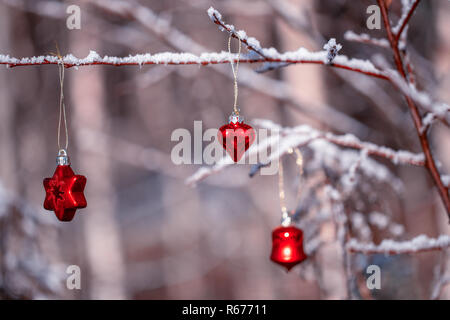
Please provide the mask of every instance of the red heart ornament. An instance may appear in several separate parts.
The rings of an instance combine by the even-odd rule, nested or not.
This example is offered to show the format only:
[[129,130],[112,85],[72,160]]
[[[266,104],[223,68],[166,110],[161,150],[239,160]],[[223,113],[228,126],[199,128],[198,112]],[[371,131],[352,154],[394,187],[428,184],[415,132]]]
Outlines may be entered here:
[[230,155],[234,162],[238,162],[242,157],[254,141],[256,136],[253,128],[243,122],[234,122],[230,121],[230,123],[222,126],[219,130],[218,135],[218,139],[219,141],[227,152]]

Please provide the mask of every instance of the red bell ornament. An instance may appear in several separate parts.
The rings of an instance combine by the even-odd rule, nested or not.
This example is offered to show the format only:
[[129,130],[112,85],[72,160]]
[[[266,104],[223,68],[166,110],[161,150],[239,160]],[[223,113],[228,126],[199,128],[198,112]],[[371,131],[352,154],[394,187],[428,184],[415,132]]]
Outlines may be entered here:
[[288,271],[296,265],[304,261],[307,257],[303,249],[303,231],[300,229],[293,226],[281,226],[272,231],[272,248],[271,259],[272,261],[285,267]]
[[219,129],[218,136],[218,140],[233,160],[234,162],[238,162],[242,157],[255,140],[255,130],[249,125],[245,124],[243,118],[237,113],[233,112],[229,119],[229,123],[223,126]]
[[69,159],[65,150],[61,149],[57,157],[57,167],[52,177],[50,178],[45,178],[43,182],[46,193],[46,196],[44,202],[44,209],[54,211],[57,217],[61,221],[70,221],[74,218],[75,213],[78,208],[85,208],[87,204],[85,197],[83,193],[87,180],[85,176],[79,175],[75,175],[71,168]]

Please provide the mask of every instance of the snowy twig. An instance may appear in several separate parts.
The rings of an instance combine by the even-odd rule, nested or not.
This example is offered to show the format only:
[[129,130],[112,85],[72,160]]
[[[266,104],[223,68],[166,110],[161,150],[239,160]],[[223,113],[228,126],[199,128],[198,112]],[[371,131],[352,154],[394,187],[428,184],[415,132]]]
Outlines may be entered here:
[[438,280],[433,288],[432,293],[430,299],[435,300],[439,299],[444,288],[446,286],[450,284],[450,276],[442,277]]
[[[63,63],[66,68],[93,65],[111,65],[115,66],[136,65],[140,66],[152,64],[159,65],[202,65],[230,63],[231,60],[237,62],[237,55],[226,52],[214,53],[203,53],[199,55],[195,55],[191,53],[174,53],[168,52],[153,54],[148,53],[125,57],[106,56],[102,57],[95,52],[91,50],[88,56],[84,58],[77,58],[71,54],[64,56],[61,61],[58,57],[49,55],[45,56],[41,56],[26,58],[15,58],[8,55],[0,55],[0,64],[4,64],[10,67],[53,64]],[[249,59],[241,58],[239,63],[248,63],[261,62],[256,59]]]
[[372,243],[362,243],[354,239],[349,240],[346,247],[350,252],[368,254],[386,254],[391,255],[398,254],[413,253],[437,250],[444,250],[450,246],[450,236],[446,235],[442,235],[437,238],[430,238],[425,235],[420,235],[408,241],[383,240],[378,246]]
[[450,175],[441,175],[441,179],[444,185],[448,188],[450,188]]
[[[450,220],[450,199],[448,189],[443,183],[442,181],[433,156],[428,138],[427,132],[423,131],[422,118],[417,106],[411,97],[407,95],[405,95],[406,100],[415,126],[426,161],[425,162],[426,166],[437,188],[449,218]],[[407,76],[404,70],[404,64],[398,45],[398,41],[396,39],[391,27],[388,15],[386,4],[383,0],[377,0],[383,19],[389,41],[393,52],[395,64],[398,72],[405,81],[407,80]],[[413,10],[412,8],[407,15],[411,17]],[[413,5],[414,9],[417,5],[418,1],[416,1],[415,6]],[[406,22],[410,19],[409,18],[405,18]]]
[[[283,128],[269,120],[261,119],[257,119],[252,122],[259,127],[269,129],[275,132],[279,133],[279,135],[272,136],[250,147],[250,148],[245,158],[250,158],[258,154],[262,150],[269,147],[274,147],[278,142],[279,148],[273,152],[268,158],[268,163],[277,159],[284,155],[290,148],[301,147],[307,145],[316,140],[325,140],[331,143],[342,147],[361,150],[367,153],[367,155],[372,155],[382,157],[391,161],[395,164],[401,163],[420,166],[424,166],[424,158],[422,154],[414,154],[408,151],[401,150],[397,151],[383,146],[378,146],[369,142],[363,142],[353,135],[349,134],[342,135],[338,135],[314,129],[307,125],[303,125],[292,128]],[[194,174],[186,180],[186,184],[193,185],[209,176],[220,172],[229,166],[233,164],[229,157],[224,157],[212,167],[202,167]]]
[[[181,51],[190,51],[197,54],[186,53],[186,55],[177,53],[144,54],[130,57],[106,57],[102,58],[95,53],[83,59],[78,59],[70,55],[63,59],[69,58],[65,67],[78,66],[102,64],[108,64],[117,66],[124,65],[160,64],[165,65],[172,64],[177,65],[196,64],[205,65],[210,64],[229,63],[231,58],[236,63],[236,55],[230,55],[226,58],[226,53],[209,53],[203,54],[207,49],[182,32],[173,27],[169,19],[159,16],[150,9],[139,4],[122,1],[111,1],[98,0],[91,2],[98,8],[122,17],[135,20],[170,46]],[[322,111],[330,116],[324,117],[317,113],[315,106],[307,106],[291,93],[294,91],[281,81],[261,76],[246,68],[242,68],[240,74],[240,83],[258,92],[286,103],[286,105],[314,120],[324,123],[337,130],[347,132],[350,128],[364,132],[367,128],[358,121],[338,111],[331,106],[320,105]],[[14,66],[14,63],[20,62],[24,65],[56,64],[55,57],[51,56],[44,56],[20,59],[3,56],[3,64]],[[241,56],[240,62],[247,63],[265,62],[260,56],[248,57]],[[282,54],[287,58],[298,53],[313,54],[302,48],[295,52]],[[231,77],[230,73],[221,67],[212,69],[227,77]],[[222,55],[220,62],[214,59],[213,55]],[[94,61],[85,61],[89,58],[96,57]],[[326,53],[322,51],[319,55],[325,57]],[[278,57],[277,61],[281,61],[284,57]]]
[[383,146],[379,146],[373,143],[362,141],[352,134],[338,135],[329,132],[325,132],[312,128],[307,125],[303,125],[292,128],[282,128],[281,127],[269,120],[257,119],[252,122],[262,128],[278,130],[283,134],[289,134],[289,133],[309,135],[312,140],[319,139],[323,139],[342,147],[363,150],[369,155],[379,156],[380,157],[385,158],[391,161],[395,164],[401,163],[419,166],[424,166],[424,158],[423,154],[416,154],[403,150],[396,151],[390,148]]
[[401,17],[397,25],[393,28],[392,29],[395,34],[395,41],[398,42],[401,36],[403,31],[407,25],[414,12],[420,1],[421,0],[414,0],[414,3],[409,3],[409,6],[403,6],[403,12]]
[[337,43],[335,38],[331,38],[323,47],[327,52],[327,59],[326,63],[327,65],[331,65],[333,61],[338,54],[338,52],[342,49],[342,45]]
[[[262,61],[267,62],[276,62],[293,64],[302,63],[307,63],[320,64],[324,65],[328,64],[328,52],[326,51],[311,52],[304,48],[301,48],[293,52],[280,53],[274,48],[262,48],[258,40],[252,37],[248,37],[244,30],[237,31],[233,25],[227,24],[222,20],[222,15],[212,7],[208,9],[208,13],[212,21],[219,26],[220,30],[228,32],[234,37],[240,39],[241,42],[245,44],[250,51],[261,57]],[[371,76],[387,80],[389,79],[369,61],[357,59],[350,59],[344,55],[340,55],[335,58],[331,66],[361,73]]]
[[[316,111],[318,106],[307,106],[291,93],[294,91],[284,82],[259,75],[248,68],[242,67],[240,70],[240,84],[248,87],[260,93],[286,103],[287,106],[292,108],[295,112],[300,112],[310,118],[324,123],[337,130],[348,132],[350,127],[363,132],[366,129],[361,123],[330,106],[325,106],[321,105],[319,108],[331,116],[329,117],[324,117]],[[174,27],[167,19],[158,15],[149,8],[138,4],[123,1],[101,0],[96,0],[93,4],[97,7],[110,13],[136,21],[171,47],[180,51],[190,51],[198,54],[208,50],[187,35]],[[214,68],[213,70],[227,77],[231,78],[232,76],[230,72],[224,68]],[[255,57],[250,57],[256,59],[261,57],[255,54]],[[260,60],[250,60],[254,62],[260,62]],[[329,121],[328,118],[333,119],[333,121]]]
[[234,26],[227,24],[222,20],[222,16],[219,11],[216,10],[212,7],[210,7],[207,12],[212,21],[219,26],[222,31],[226,31],[233,37],[237,39],[247,46],[248,49],[254,52],[260,56],[265,59],[267,58],[265,54],[262,49],[258,40],[252,37],[248,37],[245,31],[241,30],[240,31],[236,31]]
[[[448,120],[450,117],[450,106],[445,103],[433,101],[433,100],[428,94],[424,92],[418,91],[414,85],[406,82],[400,75],[397,71],[390,69],[386,69],[385,72],[389,77],[392,84],[396,86],[404,95],[409,97],[426,111],[430,112],[434,118],[432,119],[437,118],[447,125],[450,125],[450,121]],[[423,123],[423,126],[429,125],[431,121],[431,114],[427,119],[427,123]],[[376,59],[381,63],[386,63],[381,59]]]
[[350,30],[349,30],[345,32],[344,37],[345,40],[350,41],[358,42],[362,43],[369,44],[385,48],[390,48],[389,42],[386,38],[378,39],[374,38],[365,33],[359,34],[359,35]]

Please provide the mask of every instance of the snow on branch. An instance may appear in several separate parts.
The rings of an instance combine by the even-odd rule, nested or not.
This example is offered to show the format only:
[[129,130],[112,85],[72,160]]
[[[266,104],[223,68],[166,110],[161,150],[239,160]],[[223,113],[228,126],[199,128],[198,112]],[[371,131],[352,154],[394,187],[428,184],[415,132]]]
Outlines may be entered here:
[[[424,165],[424,157],[422,153],[415,154],[408,151],[402,150],[396,151],[390,148],[383,146],[379,146],[373,143],[361,141],[361,140],[352,134],[338,135],[329,132],[325,132],[312,128],[307,125],[301,125],[293,128],[285,128],[281,129],[281,132],[288,133],[307,134],[316,139],[323,139],[340,146],[355,149],[364,150],[369,155],[373,155],[385,158],[391,161],[395,164],[401,163],[422,166]],[[275,130],[280,130],[280,127],[269,120],[255,120],[254,123],[260,127]]]
[[342,45],[337,43],[335,38],[331,38],[323,47],[327,52],[327,59],[326,64],[331,64],[336,56],[337,56],[339,51],[342,49]]
[[[84,58],[77,58],[71,54],[64,56],[61,61],[58,57],[52,55],[20,58],[15,58],[8,55],[0,55],[0,64],[4,64],[10,67],[33,65],[56,64],[63,62],[66,68],[91,65],[111,65],[115,66],[132,65],[162,64],[165,65],[186,65],[195,64],[204,65],[224,63],[229,63],[230,60],[237,61],[237,55],[226,52],[214,53],[203,53],[199,55],[195,55],[191,53],[174,53],[168,52],[153,54],[148,53],[125,57],[104,56],[102,57],[96,52],[91,50],[89,54]],[[245,59],[241,59],[240,62],[258,62],[258,60]]]
[[[237,61],[237,55],[228,53],[223,51],[219,53],[215,52],[201,53],[199,56],[191,53],[176,53],[168,52],[152,54],[148,53],[125,57],[105,56],[101,57],[97,52],[91,50],[88,56],[84,58],[78,58],[70,54],[63,57],[62,60],[66,68],[82,66],[99,65],[123,66],[128,65],[201,65],[224,64]],[[246,56],[241,56],[239,63],[258,63],[271,62],[295,64],[298,63],[305,63],[326,64],[327,51],[311,52],[301,47],[298,51],[286,52],[281,54],[277,52],[266,58]],[[340,64],[333,63],[333,66],[358,72],[387,80],[389,79],[384,74],[373,66],[370,62],[356,59],[349,60],[346,56],[338,56],[336,59]],[[0,63],[10,67],[53,64],[61,63],[59,58],[51,55],[19,58],[11,57],[7,55],[0,54]]]
[[367,34],[363,33],[361,34],[357,34],[350,30],[349,30],[345,32],[344,36],[344,40],[357,42],[374,45],[385,48],[390,48],[390,45],[388,40],[384,38],[379,39],[375,38],[372,37]]
[[450,175],[441,175],[441,179],[444,185],[448,188],[450,188]]
[[442,250],[448,248],[450,245],[450,236],[446,235],[441,235],[437,238],[430,238],[425,235],[420,235],[410,240],[406,241],[383,240],[378,246],[372,243],[362,243],[355,239],[350,239],[347,244],[346,247],[350,252],[368,254],[385,254],[389,255],[398,254],[413,253],[436,250]]
[[424,118],[424,126],[429,126],[435,118],[440,119],[444,124],[450,125],[450,107],[447,103],[433,101],[433,100],[428,94],[424,92],[418,91],[414,85],[408,83],[401,77],[399,73],[393,70],[389,69],[385,71],[388,76],[393,84],[405,95],[409,97],[413,100],[426,111],[430,112],[430,114]]
[[396,42],[397,41],[398,41],[403,31],[406,27],[416,8],[420,1],[421,0],[402,0],[402,15],[399,20],[396,26],[392,27],[392,30],[395,35]]
[[210,7],[207,11],[210,18],[214,23],[218,25],[221,31],[226,31],[231,34],[231,36],[237,39],[246,45],[248,49],[259,55],[263,58],[266,58],[266,52],[268,55],[270,49],[263,49],[260,44],[258,40],[252,37],[248,37],[245,31],[241,30],[237,31],[233,25],[227,24],[223,22],[221,13],[212,7]]
[[[274,48],[263,48],[258,40],[252,37],[249,37],[245,31],[241,30],[236,30],[235,26],[225,23],[222,19],[221,13],[212,7],[208,8],[208,14],[212,21],[219,26],[220,31],[225,31],[241,41],[251,51],[262,58],[262,61],[274,63],[275,62],[294,64],[299,63],[329,64],[329,53],[327,50],[315,52],[311,52],[302,47],[296,51],[280,53]],[[335,58],[331,66],[357,72],[376,77],[388,80],[388,78],[368,60],[354,59],[349,59],[347,56],[343,55],[336,56],[340,48],[336,52]]]
[[[257,156],[261,151],[270,147],[273,151],[267,159],[268,163],[278,159],[286,153],[292,148],[305,146],[310,144],[316,140],[323,140],[335,145],[342,147],[360,150],[368,155],[372,155],[382,157],[391,161],[395,164],[407,164],[420,166],[424,166],[424,158],[423,154],[415,154],[408,151],[401,150],[397,151],[383,146],[379,146],[369,142],[363,142],[353,135],[349,134],[341,135],[337,135],[327,132],[323,132],[306,125],[302,125],[292,128],[284,128],[269,120],[261,119],[255,119],[252,123],[261,128],[269,129],[279,134],[272,135],[256,144],[252,145],[246,154],[246,159]],[[186,179],[186,184],[193,185],[209,176],[220,172],[230,165],[235,164],[228,157],[224,157],[211,167],[202,167],[192,175]],[[388,174],[379,167],[375,170],[367,169],[366,173],[370,174],[376,171],[381,180]],[[325,149],[323,145],[314,145],[319,149],[323,151]],[[330,152],[335,153],[339,151],[333,148]],[[350,166],[353,161],[349,161]]]
[[[296,112],[300,112],[310,118],[326,123],[327,125],[340,131],[347,131],[351,128],[357,128],[360,132],[368,129],[359,122],[352,118],[338,111],[331,106],[321,105],[321,109],[330,114],[329,118],[320,116],[320,114],[313,110],[315,106],[308,105],[292,94],[292,91],[287,84],[279,80],[262,76],[256,73],[249,68],[243,67],[240,71],[240,84],[248,87],[260,93],[278,100],[285,102],[288,107],[293,108]],[[92,3],[99,9],[114,15],[135,21],[173,48],[179,51],[199,53],[208,51],[207,49],[187,35],[174,27],[167,18],[162,17],[154,12],[149,8],[138,4],[122,1],[114,1],[108,0],[102,1],[98,0]],[[214,68],[214,71],[219,73],[231,79],[232,75],[229,71],[222,68]],[[242,54],[240,62],[263,62],[260,60],[244,60]],[[261,57],[255,54],[255,59]],[[161,25],[166,26],[161,30]],[[335,121],[330,121],[331,117]]]
[[[211,19],[223,30],[240,39],[253,54],[248,54],[241,57],[239,63],[269,63],[294,64],[301,63],[328,64],[334,67],[348,70],[387,80],[390,80],[383,72],[375,67],[370,61],[358,59],[350,59],[344,55],[337,55],[337,51],[332,54],[336,56],[330,64],[330,50],[311,52],[304,48],[300,48],[295,51],[280,53],[274,48],[262,48],[258,40],[247,35],[243,30],[236,31],[235,26],[224,23],[221,14],[216,10],[211,8],[207,11]],[[156,64],[173,65],[205,65],[229,63],[231,59],[235,63],[238,56],[224,52],[207,52],[197,55],[190,53],[174,53],[168,52],[152,54],[148,53],[125,57],[106,56],[102,57],[92,50],[86,58],[77,58],[70,53],[61,59],[66,68],[81,66],[100,65],[111,65],[115,66]],[[51,55],[31,57],[17,58],[2,54],[0,58],[0,63],[9,67],[54,64],[62,63],[59,58]],[[121,8],[126,9],[140,17],[144,16],[151,21],[159,21],[150,10],[136,12],[136,8],[131,7],[126,3],[120,6],[123,2],[110,2]],[[176,31],[174,38],[188,40],[182,33]],[[164,34],[159,28],[156,33],[159,35]],[[108,5],[98,2],[98,5],[109,7]],[[149,24],[142,21],[146,26]]]

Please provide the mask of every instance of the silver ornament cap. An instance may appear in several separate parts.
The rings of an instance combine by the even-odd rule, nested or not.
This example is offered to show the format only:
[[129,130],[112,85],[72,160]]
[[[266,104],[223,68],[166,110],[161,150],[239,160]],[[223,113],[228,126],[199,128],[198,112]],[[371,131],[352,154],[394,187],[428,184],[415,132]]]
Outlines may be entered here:
[[56,161],[57,165],[70,165],[70,160],[68,156],[67,151],[64,149],[60,149],[56,158]]
[[229,122],[232,123],[242,123],[244,121],[244,117],[239,114],[239,110],[238,108],[238,112],[233,111],[233,112],[229,117]]

